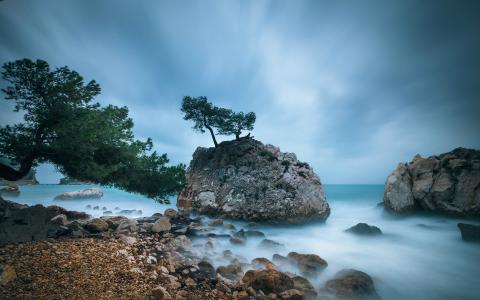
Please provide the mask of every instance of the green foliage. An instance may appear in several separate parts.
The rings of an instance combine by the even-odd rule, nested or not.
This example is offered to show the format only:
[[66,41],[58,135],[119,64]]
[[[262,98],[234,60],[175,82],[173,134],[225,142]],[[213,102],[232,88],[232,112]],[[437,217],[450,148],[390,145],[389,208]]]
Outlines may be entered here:
[[[3,91],[6,99],[15,101],[15,112],[24,112],[24,123],[0,128],[0,153],[21,165],[21,171],[43,162],[51,162],[63,173],[69,177],[115,187],[131,192],[140,193],[161,201],[181,190],[185,183],[185,166],[181,164],[177,166],[167,166],[168,159],[166,154],[158,155],[152,148],[152,142],[149,138],[146,142],[135,140],[132,132],[133,122],[128,116],[128,108],[109,105],[104,108],[97,103],[92,103],[94,97],[100,94],[101,88],[94,80],[85,84],[82,77],[76,72],[64,67],[51,70],[47,62],[40,60],[34,61],[24,59],[4,64],[2,76],[9,84]],[[12,170],[11,174],[0,173],[0,177],[16,175]]]
[[256,117],[255,113],[251,112],[245,114],[242,112],[234,112],[230,109],[223,108],[215,106],[204,96],[193,98],[189,96],[185,96],[182,101],[181,111],[184,113],[184,119],[194,121],[194,129],[203,133],[204,133],[207,128],[210,132],[215,145],[216,147],[217,145],[213,128],[216,128],[217,134],[226,135],[235,135],[238,140],[243,130],[253,130]]

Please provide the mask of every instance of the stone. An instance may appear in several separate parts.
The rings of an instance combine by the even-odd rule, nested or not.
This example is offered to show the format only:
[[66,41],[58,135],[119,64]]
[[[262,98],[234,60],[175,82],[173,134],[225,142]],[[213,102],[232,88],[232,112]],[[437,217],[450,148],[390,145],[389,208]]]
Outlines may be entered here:
[[245,240],[238,237],[231,237],[229,240],[231,244],[239,245],[243,245],[245,244]]
[[308,279],[304,277],[300,276],[293,276],[292,279],[294,283],[294,289],[298,290],[302,292],[309,298],[315,298],[317,294],[317,293],[314,287]]
[[264,239],[260,242],[259,247],[262,248],[267,248],[274,249],[283,248],[284,246],[284,245],[278,242],[268,239]]
[[295,252],[290,252],[287,256],[289,262],[296,266],[300,271],[303,275],[310,276],[317,275],[318,272],[322,270],[328,266],[327,262],[319,256],[315,254],[302,254]]
[[86,229],[91,232],[96,233],[103,232],[108,230],[108,223],[103,220],[99,218],[95,218],[88,221],[85,225],[85,229]]
[[462,238],[464,241],[479,242],[480,242],[480,225],[469,224],[463,223],[458,223],[457,225],[461,233]]
[[256,230],[248,230],[244,232],[247,237],[265,237],[265,234],[263,232]]
[[121,235],[120,233],[119,238],[123,243],[129,244],[127,245],[132,245],[136,243],[137,241],[137,239],[135,237],[129,236],[122,234]]
[[107,211],[109,210],[105,211],[104,210],[103,215],[111,215],[114,213],[111,211]]
[[254,267],[262,269],[272,269],[276,270],[278,269],[271,261],[266,258],[262,258],[256,258],[251,261],[251,263]]
[[279,254],[275,254],[272,256],[272,260],[276,263],[280,265],[283,265],[288,263],[288,258]]
[[167,217],[163,217],[165,216],[158,218],[153,225],[151,231],[157,233],[170,231],[171,227],[170,219]]
[[247,286],[251,286],[254,290],[261,290],[265,293],[280,293],[293,288],[294,284],[292,279],[284,273],[274,270],[248,270],[242,278],[242,282]]
[[18,186],[16,185],[9,185],[0,189],[0,195],[11,196],[16,196],[20,195],[20,190]]
[[126,220],[128,220],[128,218],[123,216],[113,216],[109,217],[101,217],[101,219],[105,220],[109,226],[110,229],[115,230],[117,229],[120,224],[121,223]]
[[116,233],[122,233],[126,234],[133,233],[138,231],[138,222],[134,219],[129,219],[127,218],[122,221],[119,222],[117,227],[115,230]]
[[223,226],[224,229],[230,230],[234,230],[237,228],[232,224],[228,223],[224,223]]
[[152,300],[171,300],[172,298],[171,296],[165,288],[161,286],[158,286],[151,291],[151,296]]
[[92,199],[99,198],[103,197],[103,193],[100,189],[96,188],[92,188],[90,189],[86,189],[78,191],[67,192],[60,194],[55,197],[55,200],[63,200],[82,199]]
[[13,266],[6,264],[0,264],[0,286],[2,286],[16,279],[17,275],[16,276],[16,272]]
[[245,267],[245,264],[237,263],[233,264],[231,264],[223,266],[219,266],[216,271],[219,274],[223,277],[228,279],[231,280],[240,280],[244,273],[243,271]]
[[166,217],[170,218],[168,219],[173,219],[177,218],[178,214],[176,210],[171,208],[169,208],[165,210],[163,215]]
[[68,223],[66,215],[62,214],[59,214],[51,219],[50,222],[52,224],[60,226],[64,226]]
[[364,223],[358,223],[357,225],[353,226],[346,230],[346,232],[347,232],[359,235],[370,235],[368,236],[376,235],[380,235],[383,233],[382,232],[378,227],[374,226]]
[[306,300],[306,297],[304,293],[298,290],[294,289],[290,289],[283,292],[279,295],[282,300]]
[[217,148],[197,148],[188,169],[187,180],[187,185],[178,196],[177,205],[180,209],[193,210],[201,213],[228,218],[250,220],[275,223],[302,223],[315,220],[324,220],[329,216],[330,211],[320,179],[308,164],[300,162],[293,153],[282,153],[278,148],[271,145],[265,145],[260,142],[250,138],[246,138],[236,141],[221,142]]
[[215,279],[216,277],[216,271],[212,264],[209,262],[204,260],[198,263],[198,270],[194,271],[191,276],[195,279]]
[[209,222],[209,226],[222,226],[224,221],[223,219],[215,219]]
[[380,296],[376,292],[373,281],[369,275],[360,271],[352,269],[344,269],[337,273],[334,278],[325,283],[323,290],[329,292],[339,299],[345,299],[380,300]]
[[400,163],[394,171],[388,176],[385,184],[384,201],[385,209],[397,213],[404,213],[418,211],[425,211],[464,217],[480,217],[480,150],[457,148],[450,152],[426,158],[416,155],[410,163]]

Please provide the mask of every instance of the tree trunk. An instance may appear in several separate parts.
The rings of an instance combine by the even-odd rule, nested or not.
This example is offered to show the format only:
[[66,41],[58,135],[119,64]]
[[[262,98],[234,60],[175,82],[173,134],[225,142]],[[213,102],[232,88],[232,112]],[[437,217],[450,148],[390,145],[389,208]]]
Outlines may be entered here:
[[236,133],[235,136],[236,136],[236,140],[240,140],[240,133]]
[[213,130],[207,123],[206,117],[204,115],[203,117],[203,122],[205,127],[209,130],[214,143],[214,146],[217,147],[218,145],[217,141],[214,134]]

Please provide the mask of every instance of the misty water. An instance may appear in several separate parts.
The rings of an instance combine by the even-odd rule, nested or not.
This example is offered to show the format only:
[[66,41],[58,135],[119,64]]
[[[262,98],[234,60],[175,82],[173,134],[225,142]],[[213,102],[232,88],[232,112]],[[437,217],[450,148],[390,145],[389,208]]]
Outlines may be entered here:
[[[328,267],[321,272],[318,277],[310,279],[318,289],[339,270],[346,268],[352,268],[366,272],[372,277],[379,295],[384,299],[480,299],[480,244],[467,243],[462,240],[456,224],[460,221],[479,224],[478,220],[465,220],[440,216],[420,215],[405,217],[393,217],[376,205],[383,199],[383,185],[325,185],[327,199],[331,207],[331,214],[326,222],[296,226],[283,226],[259,225],[258,230],[264,232],[267,238],[281,243],[285,246],[276,250],[258,248],[261,238],[248,238],[246,245],[234,246],[226,239],[214,239],[214,251],[206,254],[216,266],[227,263],[222,258],[222,251],[228,248],[248,261],[259,256],[271,259],[274,253],[285,255],[291,251],[318,254],[328,262]],[[144,197],[109,188],[102,188],[105,194],[103,198],[92,200],[53,200],[55,196],[62,192],[82,189],[90,186],[35,185],[37,186],[21,186],[21,196],[4,198],[27,204],[59,205],[69,209],[84,211],[94,216],[99,216],[103,214],[102,210],[85,209],[87,205],[105,207],[116,215],[121,210],[141,210],[141,214],[127,215],[131,217],[149,216],[156,212],[162,212],[169,207],[175,207],[174,198],[169,205],[160,204]],[[380,227],[384,234],[377,237],[359,237],[343,231],[359,222],[363,222]],[[207,239],[194,239],[193,251],[202,252]],[[235,225],[239,229],[248,227],[246,222],[226,221]],[[232,233],[222,228],[213,230],[219,233]],[[202,217],[207,224],[208,218]]]

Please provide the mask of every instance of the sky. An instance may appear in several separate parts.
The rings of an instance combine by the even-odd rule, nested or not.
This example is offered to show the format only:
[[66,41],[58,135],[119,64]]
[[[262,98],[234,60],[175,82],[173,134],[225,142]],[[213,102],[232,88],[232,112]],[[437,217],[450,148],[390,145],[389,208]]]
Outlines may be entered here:
[[[192,131],[192,124],[184,120],[179,109],[183,96],[205,96],[216,105],[246,112],[255,111],[257,119],[252,135],[260,141],[278,146],[283,151],[294,152],[300,160],[308,162],[325,183],[382,184],[399,162],[410,161],[416,153],[426,156],[447,152],[457,147],[480,148],[480,1],[379,1],[134,1],[0,0],[0,63],[25,58],[46,60],[53,67],[67,66],[77,71],[87,80],[95,80],[102,86],[102,94],[95,99],[101,103],[128,107],[135,124],[134,132],[138,139],[151,137],[158,152],[167,153],[173,163],[189,163],[195,147],[213,147],[210,136]],[[0,98],[0,124],[19,122],[22,114],[12,112],[13,104]],[[41,165],[37,177],[41,183],[56,183],[60,177],[52,165]],[[233,137],[218,137],[223,140]]]

